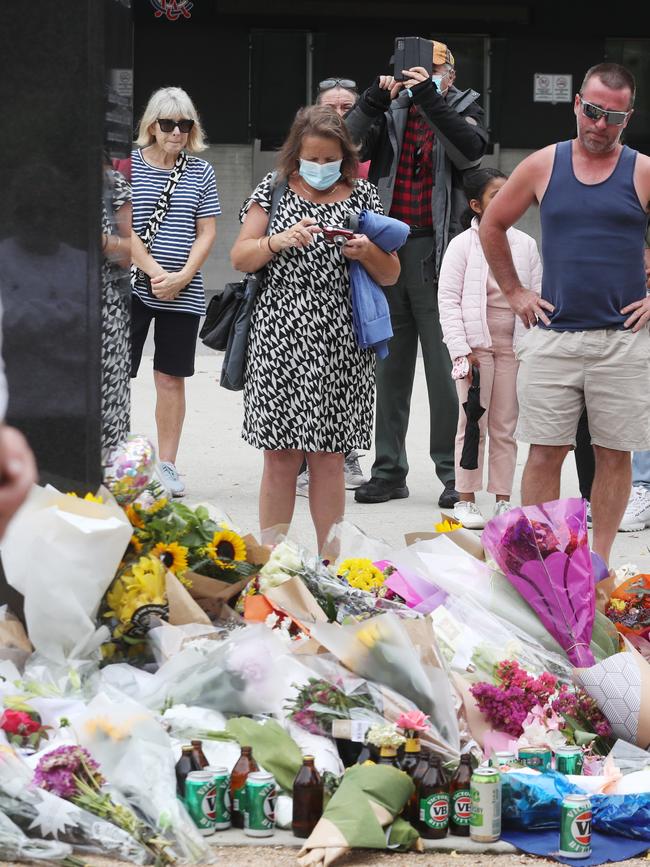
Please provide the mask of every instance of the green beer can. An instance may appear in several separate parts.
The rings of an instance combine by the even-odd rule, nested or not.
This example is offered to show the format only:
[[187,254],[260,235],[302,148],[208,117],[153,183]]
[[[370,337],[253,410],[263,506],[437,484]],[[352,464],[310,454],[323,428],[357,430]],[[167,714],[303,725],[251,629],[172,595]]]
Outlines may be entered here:
[[208,766],[203,770],[212,773],[215,786],[215,830],[223,830],[231,827],[230,783],[230,777],[226,767],[222,767]]
[[216,828],[216,820],[215,805],[216,795],[215,778],[212,772],[204,770],[191,772],[187,776],[185,783],[185,794],[184,803],[193,821],[200,833],[207,836],[213,834]]
[[470,786],[471,807],[470,826],[470,838],[477,842],[484,843],[493,842],[499,839],[501,835],[501,777],[499,772],[496,768],[486,767],[479,767],[472,774]]
[[270,836],[274,834],[275,826],[275,818],[276,784],[272,774],[263,772],[253,772],[248,775],[245,788],[246,796],[246,801],[244,819],[244,833],[249,836],[259,837]]
[[592,812],[590,797],[579,794],[572,794],[566,796],[562,802],[559,855],[566,858],[577,859],[585,858],[591,856],[591,834]]
[[576,746],[561,747],[557,749],[555,755],[555,768],[559,773],[574,775],[581,775],[583,767],[583,753],[581,748]]
[[552,753],[550,749],[546,748],[525,747],[519,749],[518,754],[519,761],[522,765],[534,768],[540,771],[545,771],[551,769],[552,757]]

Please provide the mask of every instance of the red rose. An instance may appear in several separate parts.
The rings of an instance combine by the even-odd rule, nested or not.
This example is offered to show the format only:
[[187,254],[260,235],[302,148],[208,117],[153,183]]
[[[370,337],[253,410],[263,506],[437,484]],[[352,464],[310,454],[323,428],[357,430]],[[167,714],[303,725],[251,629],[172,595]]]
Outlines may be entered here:
[[32,718],[28,713],[20,711],[10,710],[5,710],[0,720],[0,726],[5,732],[22,736],[28,736],[38,731],[41,727],[40,723]]

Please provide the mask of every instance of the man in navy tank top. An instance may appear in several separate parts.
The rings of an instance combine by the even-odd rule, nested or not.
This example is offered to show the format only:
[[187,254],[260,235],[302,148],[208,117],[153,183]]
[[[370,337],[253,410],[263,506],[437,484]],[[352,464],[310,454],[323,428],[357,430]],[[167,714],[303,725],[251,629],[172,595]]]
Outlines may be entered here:
[[[518,439],[531,444],[522,482],[522,504],[527,505],[559,499],[561,467],[568,452],[574,447],[578,420],[586,406],[596,465],[591,501],[594,536],[592,547],[608,563],[614,538],[627,504],[631,486],[630,451],[650,449],[650,297],[647,293],[644,260],[645,237],[650,207],[650,158],[621,144],[621,136],[633,113],[635,82],[629,70],[617,64],[603,63],[589,69],[574,102],[577,137],[542,149],[521,161],[481,221],[480,234],[486,257],[500,287],[528,329],[516,350],[520,363],[517,388],[519,404]],[[541,298],[519,283],[505,233],[535,201],[540,205],[544,272]]]

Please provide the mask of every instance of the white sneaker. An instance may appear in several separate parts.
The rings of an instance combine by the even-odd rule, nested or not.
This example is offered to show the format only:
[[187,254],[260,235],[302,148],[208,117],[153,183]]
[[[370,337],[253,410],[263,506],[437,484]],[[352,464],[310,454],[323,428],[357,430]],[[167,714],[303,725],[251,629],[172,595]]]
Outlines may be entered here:
[[631,495],[618,531],[625,532],[640,531],[650,526],[650,489],[642,485],[632,487]]
[[497,500],[494,508],[493,517],[498,517],[506,513],[512,509],[512,505],[509,501],[501,500]]
[[185,495],[185,484],[181,481],[177,470],[173,462],[160,462],[160,473],[164,484],[172,497],[181,497]]
[[483,529],[485,526],[485,519],[476,504],[472,502],[460,501],[454,505],[453,510],[454,517],[467,529]]
[[366,483],[367,479],[363,475],[360,466],[358,453],[354,450],[345,455],[344,471],[345,485],[346,490],[353,490]]
[[299,474],[297,478],[296,489],[296,495],[303,497],[309,497],[309,471],[308,469],[303,472]]

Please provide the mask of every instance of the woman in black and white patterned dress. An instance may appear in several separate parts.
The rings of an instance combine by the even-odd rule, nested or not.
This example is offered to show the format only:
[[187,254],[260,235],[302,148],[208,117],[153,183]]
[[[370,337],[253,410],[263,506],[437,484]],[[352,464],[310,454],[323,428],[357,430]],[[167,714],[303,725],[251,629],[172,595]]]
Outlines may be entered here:
[[271,174],[262,181],[244,205],[240,217],[244,225],[230,254],[234,268],[246,272],[266,268],[251,322],[245,380],[243,439],[265,452],[260,495],[261,530],[290,523],[294,511],[296,478],[305,455],[310,473],[310,509],[321,551],[330,529],[344,514],[344,454],[351,450],[370,448],[374,395],[374,352],[359,349],[353,334],[348,260],[358,260],[379,285],[393,285],[400,273],[398,256],[383,251],[363,235],[357,235],[342,247],[327,242],[319,231],[322,226],[344,226],[347,213],[364,210],[383,211],[374,185],[357,178],[357,154],[341,118],[329,107],[316,106],[299,111],[279,156],[275,183],[287,182],[268,236],[267,231],[271,199]]

